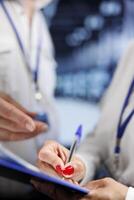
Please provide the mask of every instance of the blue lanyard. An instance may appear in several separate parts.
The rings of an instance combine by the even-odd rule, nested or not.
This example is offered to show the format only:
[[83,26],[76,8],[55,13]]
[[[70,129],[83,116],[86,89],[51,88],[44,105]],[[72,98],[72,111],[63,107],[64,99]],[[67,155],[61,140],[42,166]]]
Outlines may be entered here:
[[35,71],[34,69],[33,73],[32,72],[32,68],[31,70],[30,63],[28,61],[25,51],[22,40],[21,39],[18,32],[16,27],[11,16],[10,15],[3,1],[4,0],[0,0],[0,3],[6,16],[7,16],[7,20],[8,19],[11,26],[14,32],[20,48],[23,55],[25,59],[26,65],[28,69],[29,72],[31,73],[33,74],[33,79],[34,82],[37,90],[39,89],[38,86],[38,79],[39,71],[40,61],[40,57],[42,45],[41,36],[39,39],[37,50],[36,62]]
[[132,80],[129,88],[128,93],[123,104],[123,105],[120,116],[119,121],[117,128],[116,144],[114,152],[118,157],[121,151],[121,147],[120,146],[121,140],[129,123],[132,118],[134,114],[134,109],[132,110],[122,124],[122,121],[123,115],[127,106],[128,106],[130,98],[134,88],[134,77],[133,80]]

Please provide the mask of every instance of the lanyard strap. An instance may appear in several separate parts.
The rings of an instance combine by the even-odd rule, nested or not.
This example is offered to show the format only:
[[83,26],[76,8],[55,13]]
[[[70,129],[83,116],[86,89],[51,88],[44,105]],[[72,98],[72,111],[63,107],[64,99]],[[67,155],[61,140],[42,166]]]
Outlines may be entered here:
[[134,109],[132,110],[122,124],[122,121],[123,115],[125,111],[125,110],[128,105],[130,98],[131,95],[133,91],[134,87],[134,78],[131,83],[129,88],[128,93],[123,104],[123,105],[120,116],[119,121],[117,128],[117,132],[116,143],[115,150],[115,154],[119,154],[121,150],[120,145],[121,140],[129,123],[134,114]]
[[37,49],[36,61],[35,68],[35,69],[32,73],[32,69],[29,62],[28,61],[26,53],[24,48],[23,43],[21,39],[17,29],[14,23],[12,18],[9,13],[3,1],[4,0],[0,0],[0,3],[6,16],[7,16],[7,18],[15,34],[16,38],[18,42],[18,44],[24,57],[27,68],[30,73],[30,74],[34,75],[32,77],[35,83],[36,89],[38,89],[38,82],[37,84],[38,80],[39,70],[40,61],[40,57],[42,45],[41,37],[39,37],[39,39]]

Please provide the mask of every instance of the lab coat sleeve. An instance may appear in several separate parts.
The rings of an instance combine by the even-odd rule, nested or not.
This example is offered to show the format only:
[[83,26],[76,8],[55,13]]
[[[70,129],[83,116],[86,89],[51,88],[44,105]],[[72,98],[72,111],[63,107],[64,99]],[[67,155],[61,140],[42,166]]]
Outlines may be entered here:
[[84,140],[77,152],[77,156],[85,163],[86,167],[86,173],[84,178],[81,183],[82,185],[87,183],[87,182],[92,180],[98,167],[100,166],[101,160],[101,154],[105,154],[105,149],[104,139],[105,138],[101,137],[101,133],[98,132],[98,130],[93,131],[95,132],[89,134]]
[[[126,64],[129,60],[134,48],[134,41],[129,47],[126,52],[121,59],[117,68],[111,84],[106,94],[102,104],[101,110],[101,114],[100,119],[93,133],[87,134],[89,135],[85,138],[78,151],[77,154],[85,164],[86,166],[86,173],[85,177],[82,182],[82,184],[84,184],[93,179],[94,176],[96,171],[100,166],[101,162],[103,162],[108,156],[108,143],[105,141],[109,141],[110,135],[112,132],[113,128],[109,127],[109,121],[113,120],[109,115],[109,107],[111,107],[113,102],[111,102],[111,100],[113,92],[116,91],[117,84],[120,79],[118,78],[121,76],[122,72],[125,73],[126,68]],[[110,101],[111,103],[109,104]]]
[[126,198],[125,200],[134,200],[134,188],[130,187],[129,187]]

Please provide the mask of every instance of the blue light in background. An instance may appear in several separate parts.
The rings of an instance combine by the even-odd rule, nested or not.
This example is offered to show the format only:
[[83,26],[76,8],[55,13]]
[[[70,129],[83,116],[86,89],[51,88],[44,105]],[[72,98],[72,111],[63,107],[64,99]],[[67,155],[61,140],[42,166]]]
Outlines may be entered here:
[[99,30],[103,28],[104,24],[104,19],[101,15],[97,14],[95,15],[88,15],[85,19],[84,24],[87,30]]
[[120,14],[122,10],[121,4],[117,1],[102,1],[101,5],[100,6],[100,11],[102,15],[107,16],[116,16]]
[[81,45],[81,43],[85,41],[91,37],[91,32],[86,30],[84,27],[77,27],[79,28],[75,28],[75,30],[70,34],[66,36],[66,41],[69,46],[77,46]]

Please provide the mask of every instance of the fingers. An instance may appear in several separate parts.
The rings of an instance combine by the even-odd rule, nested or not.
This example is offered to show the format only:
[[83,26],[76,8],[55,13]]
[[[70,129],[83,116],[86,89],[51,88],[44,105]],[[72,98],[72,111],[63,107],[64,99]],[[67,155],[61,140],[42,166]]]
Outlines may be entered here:
[[17,132],[12,132],[11,130],[9,131],[10,130],[0,128],[0,137],[1,141],[15,141],[27,139],[35,136],[47,130],[47,125],[44,125],[46,124],[39,122],[34,123],[36,124],[36,127],[34,131],[30,132],[26,131],[28,132],[21,131]]
[[58,154],[60,158],[61,158],[64,163],[66,163],[68,151],[63,147],[62,147],[58,149]]
[[44,162],[48,164],[53,167],[53,168],[57,170],[59,167],[59,170],[64,168],[64,161],[66,158],[67,150],[63,147],[57,143],[53,141],[47,141],[44,146],[39,153],[39,159]]
[[60,178],[62,177],[58,174],[57,173],[54,169],[53,167],[48,164],[38,160],[38,161],[37,165],[40,170],[51,176],[54,176]]
[[31,112],[26,109],[16,101],[10,96],[2,92],[0,92],[0,97],[7,101],[8,103],[12,104],[17,108],[28,115],[33,118],[34,117],[35,117],[37,113],[35,112]]
[[34,132],[40,133],[45,132],[49,131],[48,130],[48,125],[46,123],[38,121],[35,121],[35,127],[36,127]]
[[83,187],[85,187],[89,189],[89,194],[87,195],[83,198],[80,200],[105,200],[110,199],[109,195],[108,194],[108,189],[106,189],[107,183],[107,178],[103,178],[105,179],[101,179],[89,182]]
[[33,118],[34,117],[35,117],[37,113],[35,112],[31,112],[26,109],[13,99],[10,97],[10,101],[7,101],[12,104],[17,108],[28,115]]
[[17,108],[28,115],[33,118],[34,117],[35,117],[37,113],[35,112],[31,112],[26,109],[11,97],[8,95],[3,93],[1,94],[0,92],[0,96],[9,103],[12,104]]
[[85,173],[85,166],[83,162],[78,158],[75,156],[73,160],[69,163],[66,165],[65,165],[69,152],[66,148],[57,143],[53,141],[47,141],[42,149],[40,150],[39,155],[39,160],[50,165],[51,166],[56,170],[56,172],[67,179],[71,179],[75,181],[79,181],[84,177]]
[[20,124],[22,123],[18,124],[10,120],[6,119],[0,117],[0,126],[3,130],[4,129],[15,132],[19,132],[24,131],[22,132],[27,132],[27,130]]
[[114,199],[115,200],[115,198],[111,198],[110,195],[107,190],[102,190],[101,188],[99,189],[90,190],[89,194],[80,199],[81,200],[113,200]]
[[6,118],[4,119],[8,119],[14,122],[19,125],[21,124],[21,128],[22,126],[25,130],[30,131],[31,131],[31,132],[35,130],[36,126],[35,128],[35,124],[33,120],[28,116],[24,113],[18,109],[13,105],[12,105],[0,98],[0,116]]
[[[35,136],[44,131],[47,131],[48,127],[47,125],[41,122],[37,121],[33,121],[32,118],[27,115],[27,113],[32,116],[36,115],[35,114],[27,111],[20,105],[11,98],[8,96],[6,95],[1,98],[0,99],[0,139],[4,141],[22,140],[25,139]],[[2,97],[2,94],[0,92],[0,97]]]
[[49,150],[49,149],[44,151],[43,148],[39,153],[39,159],[44,162],[50,165],[51,165],[55,170],[57,166],[61,166],[62,169],[64,166],[64,164],[61,158],[58,157],[57,154]]

